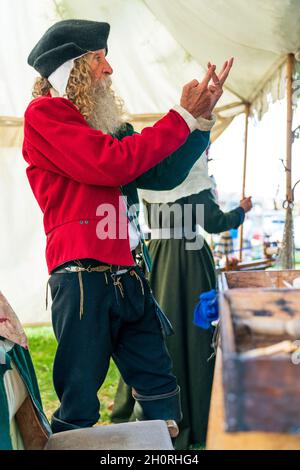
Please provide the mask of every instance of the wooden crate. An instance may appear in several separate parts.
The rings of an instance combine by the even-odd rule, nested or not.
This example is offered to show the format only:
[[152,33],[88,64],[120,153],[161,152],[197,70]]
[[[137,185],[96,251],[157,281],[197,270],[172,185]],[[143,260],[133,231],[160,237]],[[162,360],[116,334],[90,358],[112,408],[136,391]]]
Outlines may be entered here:
[[217,353],[212,393],[209,418],[206,446],[206,450],[283,450],[300,450],[300,435],[294,434],[266,432],[259,432],[255,431],[249,432],[224,432],[224,395],[222,381],[222,355],[219,348]]
[[[297,330],[293,332],[293,336],[283,330],[282,334],[275,334],[271,332],[275,325],[282,324],[285,329],[288,322],[294,321],[296,325],[300,319],[300,290],[293,289],[272,289],[234,288],[220,293],[221,337],[225,419],[225,428],[227,432],[250,431],[264,431],[276,433],[289,433],[300,434],[300,364],[295,366],[295,354],[300,355],[296,352],[281,352],[271,355],[259,354],[255,356],[258,348],[265,348],[278,343],[289,340],[292,346],[297,339]],[[249,329],[249,321],[252,326],[253,321],[267,324],[267,330],[262,334]],[[279,275],[273,272],[273,277],[262,277],[263,273],[259,272],[260,281],[279,279]],[[249,357],[249,350],[255,355]],[[239,277],[245,273],[238,273]]]

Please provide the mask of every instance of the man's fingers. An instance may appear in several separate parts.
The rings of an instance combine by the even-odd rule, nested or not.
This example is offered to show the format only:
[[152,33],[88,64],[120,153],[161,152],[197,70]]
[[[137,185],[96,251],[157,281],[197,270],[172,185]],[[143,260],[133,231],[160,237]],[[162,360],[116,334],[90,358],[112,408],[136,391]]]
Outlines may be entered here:
[[228,65],[229,61],[227,60],[226,60],[222,67],[221,71],[218,73],[218,77],[220,78],[226,69]]
[[190,82],[189,82],[185,85],[184,85],[183,89],[186,90],[193,88],[199,85],[199,84],[198,80],[194,79]]
[[233,64],[234,58],[232,58],[228,61],[227,65],[224,69],[224,71],[222,68],[222,71],[219,76],[219,79],[222,86],[225,82],[228,76]]
[[[221,71],[217,74],[215,70],[212,75],[212,79],[214,83],[217,87],[222,87],[227,77],[232,66],[233,60],[232,58],[230,61],[225,61],[225,62],[222,67]],[[208,67],[212,66],[211,65],[210,61],[209,63],[208,61]]]
[[[222,86],[228,76],[228,75],[233,64],[234,58],[232,58],[228,61],[224,61],[226,62],[224,63],[221,70],[218,75],[216,74],[215,70],[213,71],[212,78],[215,84],[216,85],[220,83]],[[208,63],[208,68],[212,67],[211,66],[211,64],[209,61]]]
[[204,78],[200,84],[201,87],[206,89],[212,77],[212,75],[215,71],[216,67],[215,65],[211,65],[208,69],[206,73]]
[[[212,74],[212,79],[214,83],[214,86],[215,84],[218,88],[219,84],[219,79],[217,75],[215,69]],[[211,67],[211,63],[209,61],[208,64],[208,68]]]
[[215,86],[220,86],[220,80],[216,73],[214,72],[212,75],[212,80]]

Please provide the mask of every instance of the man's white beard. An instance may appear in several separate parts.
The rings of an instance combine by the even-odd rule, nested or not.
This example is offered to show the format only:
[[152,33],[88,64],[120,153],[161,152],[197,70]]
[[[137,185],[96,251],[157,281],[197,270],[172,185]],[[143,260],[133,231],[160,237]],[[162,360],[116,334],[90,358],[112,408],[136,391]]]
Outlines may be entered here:
[[95,103],[94,111],[91,117],[87,121],[91,127],[100,130],[105,133],[113,134],[124,125],[124,114],[121,101],[116,97],[111,87],[112,82],[109,76],[108,78],[99,80],[93,85],[92,94],[92,98]]

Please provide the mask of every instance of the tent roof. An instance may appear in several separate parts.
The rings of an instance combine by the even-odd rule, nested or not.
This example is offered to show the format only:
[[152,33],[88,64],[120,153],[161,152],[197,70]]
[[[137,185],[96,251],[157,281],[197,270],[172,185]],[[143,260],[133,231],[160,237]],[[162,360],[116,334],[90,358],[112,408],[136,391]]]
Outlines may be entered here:
[[[135,96],[126,98],[130,112],[139,113],[139,108],[143,106],[142,113],[165,112],[179,96],[182,85],[193,77],[201,77],[209,59],[220,67],[226,58],[234,56],[236,61],[219,106],[229,108],[222,112],[223,117],[239,114],[241,110],[239,103],[252,103],[260,118],[268,108],[267,94],[271,93],[272,101],[283,98],[285,91],[285,70],[282,66],[288,53],[296,53],[300,48],[300,0],[233,0],[142,0],[113,0],[98,2],[87,0],[83,4],[81,0],[57,0],[62,17],[102,18],[112,24],[112,33],[110,38],[112,59],[118,66],[115,83],[122,96],[128,95],[128,90],[136,89]],[[125,44],[130,56],[120,48],[120,44]]]
[[144,2],[171,33],[180,45],[184,47],[202,66],[206,65],[208,57],[220,65],[225,57],[232,56],[236,57],[236,65],[233,69],[227,83],[227,88],[243,100],[252,103],[264,82],[266,78],[271,76],[276,67],[288,53],[294,53],[300,49],[300,0],[212,0],[208,1],[190,0],[146,0]]
[[[284,63],[286,54],[300,49],[300,0],[219,0],[123,0],[34,0],[0,0],[0,41],[2,45],[0,55],[0,116],[22,116],[30,97],[33,80],[37,74],[25,63],[29,52],[46,28],[59,19],[75,17],[108,21],[112,26],[109,41],[109,58],[115,70],[114,83],[117,92],[124,100],[129,114],[141,115],[142,122],[147,114],[154,120],[179,101],[182,85],[194,78],[201,78],[207,61],[211,60],[220,66],[227,57],[234,56],[236,61],[223,96],[219,104],[221,119],[214,131],[216,137],[231,121],[233,116],[243,111],[243,102],[253,102],[260,117],[268,108],[268,92],[272,95],[273,101],[284,96],[285,69],[279,66]],[[6,126],[3,118],[0,125]],[[2,44],[10,44],[5,49]]]

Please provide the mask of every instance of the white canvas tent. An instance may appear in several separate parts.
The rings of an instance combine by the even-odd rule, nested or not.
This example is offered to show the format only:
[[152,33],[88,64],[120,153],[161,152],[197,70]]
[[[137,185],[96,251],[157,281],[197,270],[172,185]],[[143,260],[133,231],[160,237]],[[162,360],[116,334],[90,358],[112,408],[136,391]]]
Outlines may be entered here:
[[285,61],[288,53],[297,53],[300,48],[300,0],[173,0],[15,0],[0,0],[0,205],[2,221],[0,235],[0,288],[5,294],[23,322],[47,321],[49,316],[44,307],[44,292],[47,276],[44,255],[45,241],[42,228],[42,217],[28,185],[25,173],[26,166],[21,157],[22,129],[22,116],[25,108],[30,99],[30,92],[35,74],[25,62],[28,54],[45,29],[59,19],[77,17],[110,22],[112,26],[109,44],[109,58],[115,70],[114,83],[117,92],[124,100],[131,118],[139,126],[152,122],[179,100],[182,85],[193,78],[200,78],[208,60],[213,60],[219,67],[227,57],[235,56],[236,63],[219,107],[219,119],[214,138],[229,124],[235,115],[243,112],[245,104],[252,103],[252,110],[260,117],[267,110],[271,95],[273,101],[283,97],[285,88]]

